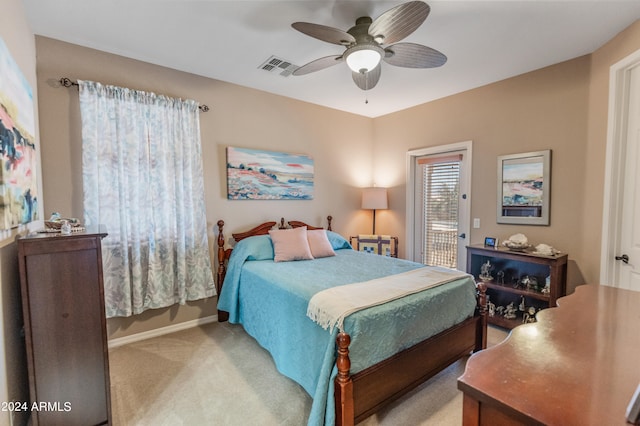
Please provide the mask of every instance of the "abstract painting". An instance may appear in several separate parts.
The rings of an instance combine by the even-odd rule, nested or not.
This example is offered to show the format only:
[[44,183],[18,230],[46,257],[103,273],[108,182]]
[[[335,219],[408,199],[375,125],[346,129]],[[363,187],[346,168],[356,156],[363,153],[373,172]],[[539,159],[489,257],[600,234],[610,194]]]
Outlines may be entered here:
[[35,127],[34,110],[32,89],[15,62],[3,40],[0,38],[0,229],[9,229],[36,220],[38,210],[37,206],[38,200],[36,172],[37,160],[35,148]]
[[513,223],[537,225],[548,225],[550,182],[550,150],[520,154],[508,155],[498,157],[498,223]]
[[228,199],[241,200],[313,200],[314,176],[314,163],[312,158],[306,155],[267,151],[233,147],[227,147],[227,185]]

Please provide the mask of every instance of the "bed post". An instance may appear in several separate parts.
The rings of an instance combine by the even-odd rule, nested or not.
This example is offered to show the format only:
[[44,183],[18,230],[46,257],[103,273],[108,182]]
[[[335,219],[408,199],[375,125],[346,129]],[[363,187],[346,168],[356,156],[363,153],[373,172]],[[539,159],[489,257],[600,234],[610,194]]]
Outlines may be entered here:
[[332,231],[332,227],[331,225],[332,219],[333,219],[331,215],[330,215],[328,216],[327,217],[328,225],[327,229],[328,231]]
[[487,312],[487,298],[486,294],[487,286],[483,283],[477,283],[478,297],[478,309],[480,318],[477,324],[478,329],[476,331],[476,343],[475,347],[474,352],[481,350],[486,349],[487,345],[487,327],[488,323]]
[[[218,250],[218,267],[216,285],[216,290],[219,297],[226,272],[225,259],[226,261],[226,254],[224,248],[224,238],[223,231],[224,221],[220,219],[217,223],[218,229],[218,236],[217,240]],[[221,322],[227,321],[229,316],[228,312],[218,310],[218,321]]]
[[336,417],[335,422],[336,426],[353,426],[355,421],[353,393],[353,382],[350,376],[350,363],[349,352],[350,336],[344,332],[340,332],[336,338],[337,346],[338,346],[336,363],[338,372],[335,381],[334,395],[336,410]]

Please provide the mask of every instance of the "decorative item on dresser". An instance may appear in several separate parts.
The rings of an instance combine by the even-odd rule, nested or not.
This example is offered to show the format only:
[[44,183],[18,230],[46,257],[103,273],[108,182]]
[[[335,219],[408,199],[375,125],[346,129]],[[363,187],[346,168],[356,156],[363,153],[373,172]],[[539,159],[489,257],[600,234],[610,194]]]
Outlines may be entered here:
[[[240,324],[270,352],[279,370],[303,386],[314,399],[310,418],[324,418],[326,406],[335,400],[335,410],[329,409],[325,415],[335,418],[335,425],[353,425],[422,383],[458,359],[486,347],[486,320],[484,286],[475,284],[468,275],[441,268],[432,268],[404,260],[365,254],[353,250],[344,238],[333,232],[326,233],[335,253],[323,258],[292,262],[278,262],[274,257],[272,245],[267,236],[275,228],[294,230],[301,227],[313,230],[321,229],[299,221],[286,222],[282,219],[279,226],[274,222],[266,222],[246,232],[233,234],[236,244],[233,250],[224,248],[223,221],[219,221],[218,253],[219,316]],[[344,318],[344,324],[326,329],[309,313],[317,296],[328,290],[344,289],[352,282],[358,289],[364,283],[370,291],[370,282],[392,279],[422,271],[426,274],[452,274],[450,279],[440,285],[406,296],[422,302],[412,304],[394,300],[356,312]],[[400,336],[392,333],[393,339],[381,343],[379,338],[361,333],[350,333],[351,328],[375,330],[384,335],[392,329],[408,330],[403,320],[409,322],[416,333],[415,340],[403,350],[396,349],[392,342],[399,341]],[[454,313],[461,319],[450,319],[455,326],[436,325],[441,314]],[[335,364],[337,375],[333,384],[329,376]],[[380,350],[379,355],[390,352],[374,361],[369,357]],[[439,301],[437,305],[427,303],[432,296]],[[381,269],[394,271],[378,277]],[[402,317],[401,323],[394,323],[390,318]],[[402,315],[394,315],[398,309],[405,309]],[[271,318],[267,329],[264,318]],[[329,299],[335,304],[341,299]],[[222,309],[231,314],[225,317]]]
[[89,232],[79,232],[68,235],[45,233],[31,235],[18,239],[18,254],[31,403],[47,404],[48,409],[31,410],[31,424],[35,426],[54,425],[78,426],[111,424],[110,384],[102,271],[101,240],[107,235],[104,229],[96,229]]
[[512,328],[522,323],[535,321],[535,314],[542,309],[556,306],[556,300],[566,294],[567,254],[555,254],[543,255],[530,249],[518,251],[503,247],[488,247],[484,245],[467,246],[467,271],[487,286],[488,308],[488,322],[506,328]]

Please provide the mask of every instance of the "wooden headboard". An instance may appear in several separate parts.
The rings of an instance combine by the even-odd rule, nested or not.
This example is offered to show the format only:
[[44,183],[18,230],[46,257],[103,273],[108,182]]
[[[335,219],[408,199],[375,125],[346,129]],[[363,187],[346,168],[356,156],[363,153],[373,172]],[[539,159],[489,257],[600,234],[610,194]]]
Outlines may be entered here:
[[[277,225],[278,229],[296,228],[306,226],[309,230],[318,229],[325,229],[322,227],[318,227],[307,224],[301,221],[291,221],[285,222],[285,218],[281,218],[279,225],[275,221],[263,223],[245,232],[232,234],[234,241],[238,242],[244,239],[252,236],[265,235]],[[226,272],[226,264],[232,252],[232,248],[225,249],[225,238],[223,233],[224,221],[220,219],[217,223],[218,229],[218,236],[217,240],[218,250],[218,267],[216,279],[216,286],[217,294],[220,294]],[[220,311],[218,311],[218,321],[224,321],[228,319],[228,313]],[[327,216],[328,225],[327,230],[331,231],[332,216]]]

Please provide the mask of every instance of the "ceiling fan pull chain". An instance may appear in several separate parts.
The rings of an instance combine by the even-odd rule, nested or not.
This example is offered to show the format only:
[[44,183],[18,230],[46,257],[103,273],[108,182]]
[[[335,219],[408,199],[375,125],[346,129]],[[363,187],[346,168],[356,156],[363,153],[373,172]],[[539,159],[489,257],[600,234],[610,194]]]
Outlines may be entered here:
[[365,75],[365,104],[368,104],[368,89],[369,75],[367,72]]

